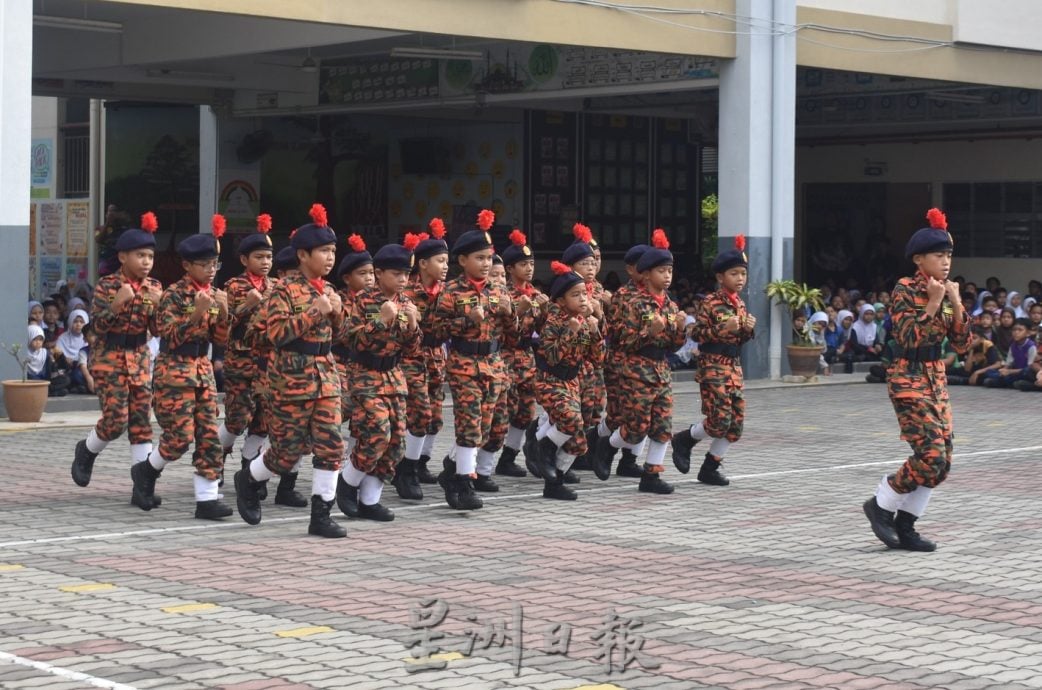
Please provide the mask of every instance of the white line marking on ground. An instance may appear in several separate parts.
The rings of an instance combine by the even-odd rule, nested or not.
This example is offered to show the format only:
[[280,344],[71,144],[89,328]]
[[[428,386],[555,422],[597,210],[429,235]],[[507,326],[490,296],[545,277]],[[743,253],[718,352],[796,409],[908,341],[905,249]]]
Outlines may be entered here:
[[[167,533],[227,528],[249,529],[250,526],[234,520],[229,522],[217,522],[125,531],[23,540],[0,543],[0,548],[55,543],[125,538],[139,536],[158,535]],[[727,475],[732,479],[750,479],[880,466],[898,467],[901,462],[898,458],[889,460],[809,468],[796,468],[747,474]],[[1042,445],[1034,446],[986,450],[960,453],[953,456],[953,462],[964,458],[1022,453],[1042,450]],[[635,490],[636,482],[616,483],[599,486],[591,482],[584,485],[596,487],[591,489],[580,489],[581,494]],[[481,495],[484,502],[489,503],[511,501],[521,499],[542,498],[541,492],[494,496],[486,494]],[[395,512],[422,510],[447,507],[445,501],[436,503],[414,504],[394,507]],[[263,525],[309,520],[309,515],[264,519]],[[697,477],[671,478],[671,484],[686,484],[697,483]]]
[[0,651],[0,662],[6,662],[28,667],[66,679],[83,683],[92,687],[114,690],[137,690],[132,686],[119,683],[57,666],[41,661],[37,661]]

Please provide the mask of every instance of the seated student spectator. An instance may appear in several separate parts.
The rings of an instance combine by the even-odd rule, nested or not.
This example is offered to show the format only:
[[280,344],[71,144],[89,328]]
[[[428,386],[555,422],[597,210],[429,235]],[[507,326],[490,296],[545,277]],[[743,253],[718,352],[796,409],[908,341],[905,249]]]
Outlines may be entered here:
[[[812,343],[820,347],[822,355],[819,358],[819,370],[823,372],[825,376],[831,376],[832,373],[830,364],[832,360],[827,357],[829,351],[829,347],[826,338],[826,329],[829,323],[829,318],[825,312],[819,311],[811,315],[809,322],[809,337]],[[832,349],[832,357],[834,358],[836,350]]]
[[689,312],[685,314],[685,330],[686,336],[685,343],[674,353],[668,355],[667,360],[670,366],[671,370],[694,368],[696,366],[698,353],[698,343],[693,340],[691,335],[692,331],[691,326],[695,323],[696,319],[692,312],[696,311],[696,307],[689,307]]
[[1031,322],[1027,319],[1017,319],[1012,328],[1012,341],[1004,365],[1000,369],[989,371],[985,376],[984,385],[990,387],[1012,387],[1017,381],[1034,379],[1031,366],[1035,361],[1038,352],[1035,342],[1029,336],[1031,329]]
[[1035,301],[1042,302],[1042,281],[1036,280],[1032,280],[1028,282],[1028,296],[1032,297]]
[[877,337],[877,342],[885,343],[889,339],[892,327],[892,319],[888,309],[882,302],[877,302],[873,304],[876,314],[876,322],[878,334]]
[[999,288],[1001,284],[998,278],[994,276],[990,276],[986,279],[985,284],[986,290],[992,293]]
[[970,316],[976,316],[985,311],[987,311],[994,314],[997,310],[997,303],[989,291],[978,292],[976,304]]
[[54,359],[57,368],[69,371],[71,379],[75,379],[78,369],[78,362],[81,349],[87,345],[83,331],[90,319],[86,311],[76,310],[69,315],[69,328],[57,338]]
[[878,331],[875,321],[875,310],[873,306],[866,303],[861,306],[858,320],[852,323],[846,349],[844,353],[845,373],[853,373],[854,362],[871,361],[879,361],[884,345],[882,341],[878,340]]
[[1000,312],[997,326],[995,326],[995,338],[993,342],[999,350],[1000,356],[1004,358],[1008,355],[1011,344],[1013,340],[1013,329],[1016,318],[1012,309],[1006,308]]
[[830,366],[837,360],[839,351],[844,344],[842,337],[842,329],[838,326],[836,321],[838,314],[830,305],[826,307],[825,312],[828,318],[824,328],[824,337],[826,348],[824,355],[826,361]]
[[873,383],[884,383],[887,381],[888,369],[894,358],[894,353],[897,346],[895,339],[889,337],[880,356],[880,363],[871,365],[870,369],[870,373],[866,375],[866,382]]
[[43,315],[43,326],[45,343],[49,348],[65,330],[60,320],[60,313],[58,305],[54,300],[48,300],[43,303],[44,314]]
[[1010,291],[1007,295],[1007,306],[1013,309],[1017,318],[1027,318],[1027,313],[1022,304],[1023,300],[1019,292],[1015,291]]
[[54,366],[52,354],[44,345],[44,332],[40,326],[31,323],[28,327],[28,335],[26,355],[28,359],[26,378],[32,380],[48,381],[50,384],[48,392],[48,397],[61,397],[66,395],[69,382],[68,378],[63,371],[57,370]]
[[43,305],[39,302],[31,299],[28,303],[28,324],[33,325],[34,324],[43,328],[43,320],[44,312]]
[[968,291],[961,293],[961,299],[965,313],[972,315],[976,310],[977,307],[976,302],[976,295]]
[[1027,308],[1029,320],[1033,323],[1039,335],[1036,339],[1036,341],[1042,342],[1042,315],[1042,303],[1032,302],[1028,308]]
[[1042,349],[1037,349],[1035,359],[1029,367],[1029,373],[1024,379],[1014,382],[1013,386],[1018,390],[1025,392],[1042,392]]
[[996,300],[999,309],[1003,309],[1007,307],[1008,291],[1003,287],[999,287],[992,291],[992,294]]
[[999,369],[1003,364],[998,350],[990,340],[975,334],[961,365],[948,369],[948,385],[982,385],[984,377],[988,372]]
[[975,317],[972,331],[975,336],[990,341],[993,345],[995,340],[994,317],[990,312],[983,311]]

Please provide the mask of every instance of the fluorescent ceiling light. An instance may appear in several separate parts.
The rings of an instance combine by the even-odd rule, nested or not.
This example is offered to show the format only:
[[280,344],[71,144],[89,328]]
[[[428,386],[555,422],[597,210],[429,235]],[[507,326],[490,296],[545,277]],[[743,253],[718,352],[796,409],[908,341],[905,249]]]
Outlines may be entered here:
[[214,81],[235,81],[234,75],[225,73],[220,73],[171,69],[148,69],[145,75],[151,78],[170,79]]
[[391,50],[390,57],[403,58],[420,58],[466,60],[485,60],[485,53],[482,51],[430,48],[420,47],[396,47]]
[[123,27],[122,23],[57,16],[33,15],[33,26],[61,29],[106,33],[122,33]]

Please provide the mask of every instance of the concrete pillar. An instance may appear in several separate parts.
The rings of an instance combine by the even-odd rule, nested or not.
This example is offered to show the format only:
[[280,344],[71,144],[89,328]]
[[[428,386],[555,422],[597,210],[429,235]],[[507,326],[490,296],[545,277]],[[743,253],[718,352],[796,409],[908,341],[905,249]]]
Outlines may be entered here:
[[758,320],[757,337],[743,349],[743,364],[747,378],[780,377],[783,347],[789,340],[787,322],[781,310],[771,309],[763,288],[772,279],[793,276],[793,247],[795,62],[795,35],[786,31],[795,20],[795,0],[736,0],[736,15],[754,18],[752,26],[738,25],[737,58],[722,63],[720,81],[719,169],[719,249],[732,248],[736,234],[745,233],[750,262],[748,287],[742,297]]
[[200,106],[199,111],[199,230],[205,232],[209,232],[211,225],[212,216],[217,212],[218,184],[218,122],[216,113],[208,106]]
[[[0,343],[22,343],[23,354],[27,341],[28,256],[30,185],[31,107],[32,3],[26,1],[0,2],[0,253],[3,268],[0,272],[0,293],[6,296],[0,300]],[[0,379],[20,378],[20,371],[14,359],[5,353],[0,353]]]

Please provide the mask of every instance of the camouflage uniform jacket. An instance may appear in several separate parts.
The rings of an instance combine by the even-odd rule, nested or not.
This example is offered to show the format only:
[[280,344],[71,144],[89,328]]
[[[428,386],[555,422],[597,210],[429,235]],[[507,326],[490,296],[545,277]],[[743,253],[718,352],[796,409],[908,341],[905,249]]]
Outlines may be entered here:
[[[228,280],[224,287],[228,297],[230,324],[230,331],[228,345],[229,352],[247,353],[251,349],[251,345],[246,336],[252,318],[259,310],[264,301],[250,309],[245,303],[249,292],[255,288],[245,272]],[[274,281],[265,276],[262,280],[262,287],[258,290],[265,296],[269,293]]]
[[[548,314],[540,334],[540,343],[538,355],[549,367],[573,368],[577,369],[587,362],[599,367],[603,362],[605,349],[602,335],[597,328],[591,329],[586,321],[578,332],[573,332],[568,325],[570,315],[558,306],[552,303],[548,305]],[[539,369],[536,380],[547,382],[555,382],[560,378]]]
[[[266,306],[266,335],[276,350],[273,363],[268,372],[272,396],[277,400],[311,400],[319,398],[340,397],[340,381],[332,352],[320,355],[302,354],[286,348],[296,341],[329,345],[339,336],[343,327],[343,313],[335,311],[323,316],[313,302],[322,295],[303,275],[298,273],[287,277],[273,288]],[[334,288],[326,284],[324,293],[331,294]]]
[[432,326],[434,307],[438,297],[445,286],[444,282],[437,283],[432,292],[424,287],[420,278],[416,276],[409,281],[402,295],[415,304],[419,313],[420,321],[421,339],[419,351],[415,354],[403,353],[403,358],[411,361],[420,360],[429,368],[443,368],[445,360],[445,350],[443,346],[443,341],[439,341],[433,331]]
[[95,289],[91,309],[91,324],[98,337],[97,345],[89,350],[89,369],[94,377],[123,373],[128,376],[130,385],[147,388],[151,383],[150,353],[146,345],[131,349],[105,346],[108,333],[133,336],[144,335],[147,341],[149,332],[155,333],[155,314],[157,305],[152,304],[141,292],[145,288],[162,291],[162,285],[154,279],[147,276],[136,290],[137,295],[118,311],[113,311],[110,306],[123,282],[129,282],[121,271],[100,278]]
[[[509,300],[506,292],[486,281],[480,291],[462,275],[447,283],[437,299],[431,321],[431,330],[436,338],[472,344],[486,344],[501,340],[505,328],[516,328],[516,318],[512,308],[506,316],[497,313],[502,303]],[[446,369],[448,373],[471,376],[477,373],[490,377],[500,375],[499,355],[476,355],[461,352],[450,346]],[[468,315],[480,305],[486,314],[480,322],[475,323]]]
[[[754,337],[754,330],[741,322],[747,311],[744,303],[739,296],[720,289],[708,295],[699,303],[693,326],[693,339],[701,346],[706,343],[740,346]],[[699,361],[700,367],[705,368],[715,366],[732,367],[737,365],[738,360],[724,355],[700,352]],[[739,328],[732,333],[725,330],[726,322],[734,316],[739,316]]]
[[[652,294],[644,288],[636,288],[619,303],[614,325],[616,336],[615,348],[626,356],[619,370],[620,375],[658,385],[671,384],[672,374],[666,359],[667,355],[677,350],[685,342],[684,319],[676,304],[664,293],[661,306]],[[649,329],[652,321],[658,315],[665,320],[665,328],[653,336]]]
[[946,295],[943,299],[941,305],[933,317],[926,315],[925,308],[929,300],[926,290],[927,279],[920,271],[915,276],[899,280],[892,293],[892,337],[900,348],[891,364],[888,379],[891,391],[899,397],[902,390],[920,388],[924,384],[935,385],[944,377],[945,367],[942,360],[919,362],[910,361],[906,353],[919,348],[934,346],[940,351],[943,340],[948,337],[950,347],[959,355],[965,355],[968,349],[970,330],[966,313],[961,320],[955,320],[953,307]]
[[[534,334],[538,334],[542,329],[547,317],[547,311],[550,306],[549,302],[541,307],[533,302],[532,307],[524,314],[517,317],[516,324],[510,324],[504,329],[503,344],[506,350],[521,353],[531,353],[531,347],[523,347],[526,343],[530,343]],[[522,297],[528,297],[532,300],[542,293],[530,284],[523,286],[512,284],[509,291],[510,297],[514,304]]]
[[[410,303],[409,298],[400,294],[388,300],[379,287],[373,286],[357,293],[351,306],[349,321],[346,326],[346,341],[351,350],[361,356],[379,358],[398,358],[407,353],[416,357],[419,353],[420,329],[408,330],[408,319],[404,313],[399,312],[397,319],[388,327],[381,317],[380,310],[385,301],[392,301],[400,308]],[[347,376],[351,383],[352,391],[363,391],[368,395],[399,395],[403,397],[407,394],[406,380],[399,365],[385,371],[380,371],[361,362],[352,360],[347,364]]]
[[191,388],[204,387],[216,389],[212,363],[207,351],[207,344],[224,345],[228,340],[229,324],[227,316],[220,314],[220,310],[216,303],[212,304],[205,315],[197,321],[192,318],[196,310],[194,301],[198,290],[187,276],[171,286],[164,292],[157,310],[156,323],[156,334],[162,338],[163,345],[170,350],[194,343],[200,345],[201,353],[197,356],[175,354],[161,350],[155,362],[154,379],[159,385],[167,387]]

